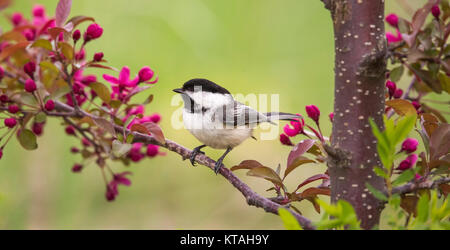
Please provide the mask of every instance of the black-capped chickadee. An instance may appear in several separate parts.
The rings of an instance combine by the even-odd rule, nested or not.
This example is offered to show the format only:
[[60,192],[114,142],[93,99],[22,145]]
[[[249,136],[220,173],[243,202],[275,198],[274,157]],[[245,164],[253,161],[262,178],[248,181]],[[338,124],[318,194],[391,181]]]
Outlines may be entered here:
[[184,103],[183,114],[183,121],[185,126],[203,145],[194,148],[190,158],[191,165],[195,165],[195,158],[197,154],[202,153],[201,149],[206,146],[217,149],[226,149],[225,153],[217,160],[214,170],[217,174],[226,155],[235,147],[239,145],[245,140],[252,136],[253,128],[262,123],[267,122],[275,124],[273,121],[280,120],[290,120],[299,119],[302,117],[294,114],[277,112],[261,113],[239,102],[235,101],[229,91],[213,82],[206,79],[193,79],[184,83],[183,87],[172,91],[181,94]]

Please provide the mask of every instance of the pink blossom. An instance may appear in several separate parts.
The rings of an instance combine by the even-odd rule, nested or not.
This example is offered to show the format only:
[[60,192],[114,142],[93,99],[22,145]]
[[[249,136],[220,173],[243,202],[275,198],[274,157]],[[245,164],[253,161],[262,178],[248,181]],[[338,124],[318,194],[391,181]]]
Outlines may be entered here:
[[440,13],[441,15],[441,9],[440,11],[439,5],[434,5],[433,7],[432,5],[431,11],[432,15],[437,19],[439,19]]
[[78,29],[74,31],[72,35],[72,40],[73,38],[74,42],[76,42],[80,39],[81,35],[80,29],[79,31]]
[[319,120],[320,115],[320,111],[318,107],[314,105],[307,105],[305,109],[306,109],[307,115],[317,123]]
[[396,85],[395,83],[391,81],[387,81],[386,83],[386,87],[388,88],[389,93],[389,97],[392,97],[394,94],[396,90]]
[[387,23],[388,23],[395,28],[398,28],[399,19],[397,15],[395,14],[391,14],[387,15],[385,19]]
[[291,121],[290,124],[286,124],[283,129],[285,134],[289,136],[289,137],[293,137],[299,134],[300,134],[304,133],[303,128],[305,124],[304,120],[302,117],[300,120],[296,121]]
[[99,53],[95,53],[93,59],[94,62],[99,62],[103,59],[104,55],[104,53],[102,52],[97,52]]
[[19,112],[20,109],[18,105],[14,104],[13,104],[9,106],[8,107],[8,111],[13,114],[14,114],[18,112]]
[[85,33],[84,34],[84,38],[85,42],[87,42],[91,40],[99,38],[103,33],[103,28],[97,24],[95,23],[90,25],[89,25]]
[[121,70],[119,74],[119,77],[117,78],[113,76],[106,74],[103,75],[103,78],[107,81],[114,85],[116,85],[119,87],[135,87],[137,84],[139,80],[139,78],[137,75],[134,79],[130,80],[130,69],[126,66],[124,66]]
[[412,138],[406,138],[402,144],[402,151],[404,151],[408,153],[412,153],[412,152],[416,151],[419,143],[416,139]]
[[283,133],[284,134],[280,134],[280,142],[284,145],[293,146],[293,144],[290,139],[287,135]]
[[159,151],[159,146],[157,145],[150,144],[147,146],[146,155],[149,157],[156,157],[154,156],[158,155]]
[[154,74],[153,70],[151,70],[147,65],[140,70],[138,74],[139,78],[139,82],[144,82],[152,84],[156,83],[158,79],[157,79],[153,81],[149,81],[152,77],[153,79]]
[[397,99],[401,98],[403,94],[403,90],[399,88],[397,88],[394,93],[393,97],[396,99]]
[[19,26],[22,22],[26,21],[25,20],[22,13],[18,12],[14,13],[13,13],[11,17],[11,20],[14,26]]
[[403,40],[402,37],[402,36],[399,30],[397,28],[395,36],[394,34],[390,32],[386,32],[386,38],[388,43],[392,43],[399,42]]
[[113,176],[113,180],[110,181],[107,185],[107,190],[105,196],[108,201],[112,201],[116,199],[114,198],[119,194],[118,189],[118,185],[122,185],[129,186],[131,185],[131,181],[127,178],[125,176],[130,174],[132,173],[128,171],[117,174],[114,174]]
[[4,125],[9,128],[13,128],[15,125],[16,127],[17,121],[15,118],[6,118],[4,121]]
[[407,156],[407,158],[401,162],[397,168],[395,169],[402,171],[408,170],[408,169],[412,168],[415,164],[418,158],[419,157],[415,154],[410,154],[412,155]]
[[27,92],[33,92],[35,91],[37,87],[35,82],[31,79],[27,79],[25,83],[24,87]]
[[40,5],[35,5],[32,10],[33,16],[36,17],[45,17],[45,10],[44,6]]

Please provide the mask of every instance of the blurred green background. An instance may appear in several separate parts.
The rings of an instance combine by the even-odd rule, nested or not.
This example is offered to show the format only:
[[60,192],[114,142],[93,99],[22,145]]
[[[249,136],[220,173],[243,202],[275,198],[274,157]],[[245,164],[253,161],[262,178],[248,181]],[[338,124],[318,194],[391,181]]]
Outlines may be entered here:
[[[171,90],[182,85],[185,81],[195,77],[207,78],[221,84],[233,93],[280,94],[280,110],[304,113],[304,105],[314,104],[321,108],[323,129],[327,135],[331,130],[327,115],[333,110],[333,37],[330,16],[319,0],[103,0],[95,1],[74,0],[71,15],[93,16],[104,29],[104,36],[87,46],[87,57],[92,57],[93,53],[102,51],[112,67],[120,68],[127,64],[134,75],[142,66],[149,65],[161,78],[156,85],[138,98],[142,99],[151,92],[155,95],[154,102],[147,106],[147,114],[158,112],[164,116],[161,125],[167,137],[191,148],[200,145],[186,130],[173,130],[170,120],[173,112],[180,107],[170,105],[174,94]],[[98,167],[91,163],[81,174],[73,174],[69,168],[81,158],[69,152],[70,147],[79,145],[79,141],[66,136],[57,119],[48,122],[43,135],[38,141],[39,149],[32,152],[24,151],[15,140],[7,146],[0,164],[0,228],[7,229],[283,229],[280,219],[259,209],[247,206],[244,197],[223,178],[204,167],[193,167],[174,153],[133,164],[126,169],[133,172],[131,187],[119,187],[120,194],[115,202],[109,203],[104,198],[105,187]],[[267,166],[275,168],[280,163],[285,168],[289,148],[281,145],[278,141],[249,140],[229,154],[224,163],[230,167],[246,159],[256,159]],[[32,5],[38,3],[46,6],[48,15],[53,15],[57,0],[32,1],[16,0],[12,7],[2,12],[7,15],[18,10],[30,18]],[[291,190],[305,178],[324,169],[307,165],[298,169],[286,179]],[[265,180],[247,176],[243,171],[236,174],[257,191],[265,195],[274,195],[264,191],[271,186]],[[386,12],[395,12],[409,18],[409,13],[401,9],[396,0],[389,0]],[[319,218],[308,202],[297,205],[306,217]],[[217,159],[223,152],[206,148],[206,153]],[[3,19],[0,24],[5,31],[11,26]],[[114,170],[123,171],[126,167],[114,165]],[[425,2],[409,0],[412,6]],[[106,72],[96,71],[99,76]],[[406,86],[406,81],[399,85]]]

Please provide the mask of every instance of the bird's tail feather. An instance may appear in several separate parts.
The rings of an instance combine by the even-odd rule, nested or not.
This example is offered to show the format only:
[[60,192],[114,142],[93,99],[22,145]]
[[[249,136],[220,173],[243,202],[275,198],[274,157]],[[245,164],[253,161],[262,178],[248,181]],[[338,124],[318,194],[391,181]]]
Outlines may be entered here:
[[280,112],[267,112],[269,113],[264,113],[270,120],[271,121],[282,120],[291,121],[295,121],[303,118],[302,117],[302,116],[295,114]]

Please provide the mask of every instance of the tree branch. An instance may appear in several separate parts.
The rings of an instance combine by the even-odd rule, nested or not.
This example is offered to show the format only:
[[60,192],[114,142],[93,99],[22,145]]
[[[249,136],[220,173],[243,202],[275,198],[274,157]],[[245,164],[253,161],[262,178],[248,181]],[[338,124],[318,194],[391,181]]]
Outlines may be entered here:
[[[299,223],[303,228],[308,230],[315,229],[311,221],[299,214],[256,193],[247,185],[243,182],[228,169],[224,167],[222,167],[219,172],[222,176],[230,182],[236,189],[240,191],[247,201],[248,205],[262,208],[267,212],[277,214],[280,207],[283,207],[287,209],[295,216]],[[192,151],[173,141],[166,139],[165,144],[158,142],[153,136],[131,131],[127,129],[124,131],[123,127],[113,124],[116,131],[120,133],[132,133],[134,136],[133,142],[140,142],[146,144],[155,144],[163,147],[182,156],[183,160],[188,159],[191,155]],[[88,116],[92,118],[99,118],[80,109],[80,114],[76,115],[73,108],[56,100],[55,104],[55,108],[59,111],[67,112],[67,114],[78,116]],[[213,170],[216,162],[204,154],[199,154],[195,158],[196,162]]]
[[447,178],[443,178],[432,181],[431,180],[422,182],[410,182],[404,185],[397,187],[392,190],[392,194],[404,194],[413,192],[422,189],[429,189],[436,188],[438,185],[443,184],[450,183],[450,177],[445,177]]

